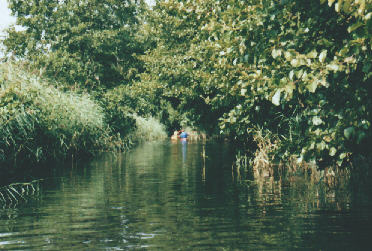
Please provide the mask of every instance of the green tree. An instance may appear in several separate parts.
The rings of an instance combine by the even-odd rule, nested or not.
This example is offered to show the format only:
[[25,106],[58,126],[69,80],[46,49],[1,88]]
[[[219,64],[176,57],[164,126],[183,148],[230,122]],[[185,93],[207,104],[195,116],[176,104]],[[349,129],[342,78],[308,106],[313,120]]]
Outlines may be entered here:
[[[148,100],[152,101],[156,106],[160,106],[163,111],[162,113],[166,118],[175,117],[183,123],[193,126],[197,126],[208,131],[214,131],[217,127],[218,119],[222,114],[221,110],[214,109],[208,102],[207,93],[209,92],[208,88],[202,80],[199,71],[200,65],[207,62],[202,62],[197,58],[195,58],[192,52],[198,46],[201,40],[200,33],[200,29],[205,23],[209,16],[207,12],[213,4],[213,1],[158,1],[157,4],[148,15],[147,22],[143,29],[144,36],[152,38],[154,48],[151,48],[146,55],[142,57],[145,64],[146,71],[141,75],[141,81],[133,87],[141,91],[147,93]],[[175,109],[178,114],[171,115]]]
[[152,85],[152,90],[156,90],[158,97],[168,99],[180,111],[186,114],[191,121],[199,125],[215,125],[219,120],[219,129],[223,133],[247,142],[251,141],[255,130],[260,129],[271,131],[281,139],[280,146],[276,155],[284,159],[294,154],[307,160],[316,160],[321,166],[336,163],[341,166],[354,153],[366,154],[370,149],[365,145],[371,138],[371,84],[371,67],[372,1],[367,0],[359,1],[324,0],[318,1],[292,0],[282,1],[268,0],[234,1],[213,1],[209,0],[189,1],[159,1],[151,16],[148,32],[157,39],[155,48],[149,51],[144,59],[147,71],[142,76],[142,80]]
[[17,25],[23,26],[23,30],[17,30],[13,27],[8,30],[8,36],[4,41],[7,51],[19,58],[26,59],[37,69],[42,68],[48,76],[64,83],[90,88],[100,86],[112,87],[122,82],[132,80],[142,68],[141,64],[135,55],[143,53],[142,45],[137,41],[136,33],[141,22],[139,15],[146,8],[142,0],[108,0],[104,1],[98,0],[65,0],[61,1],[29,0],[25,1],[15,0],[9,0],[9,6],[13,15],[17,17]]

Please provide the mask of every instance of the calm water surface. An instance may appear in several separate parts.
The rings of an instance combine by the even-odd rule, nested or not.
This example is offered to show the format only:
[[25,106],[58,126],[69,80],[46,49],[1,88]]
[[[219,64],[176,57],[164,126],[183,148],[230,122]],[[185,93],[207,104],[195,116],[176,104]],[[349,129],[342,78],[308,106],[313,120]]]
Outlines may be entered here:
[[[74,166],[68,165],[45,174],[39,186],[41,190],[31,196],[12,204],[0,205],[0,250],[290,250],[294,249],[307,250],[371,250],[372,232],[372,210],[371,197],[368,191],[353,192],[342,190],[331,190],[299,179],[289,183],[281,183],[269,179],[257,181],[247,181],[240,178],[231,168],[234,155],[231,147],[226,143],[181,143],[161,142],[144,144],[123,155],[116,156],[106,154],[87,164]],[[208,158],[201,157],[204,148]]]

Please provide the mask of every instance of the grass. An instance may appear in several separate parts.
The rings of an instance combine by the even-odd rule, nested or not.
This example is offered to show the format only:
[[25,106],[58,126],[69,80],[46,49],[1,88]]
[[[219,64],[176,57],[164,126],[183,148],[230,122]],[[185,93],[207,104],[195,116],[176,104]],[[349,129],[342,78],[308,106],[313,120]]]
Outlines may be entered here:
[[108,133],[107,127],[104,122],[104,110],[86,94],[80,94],[72,92],[65,92],[56,88],[46,81],[37,76],[27,73],[21,66],[9,63],[2,63],[0,67],[0,81],[1,85],[0,94],[0,163],[14,164],[19,160],[37,162],[50,159],[65,159],[68,155],[77,154],[91,154],[94,150],[102,148]]
[[156,119],[151,117],[144,118],[132,113],[131,109],[120,103],[116,99],[99,102],[89,95],[71,91],[67,92],[57,88],[58,83],[53,83],[34,74],[30,74],[20,63],[1,63],[0,71],[0,166],[14,166],[44,162],[50,160],[63,160],[73,156],[93,155],[96,151],[107,150],[112,151],[125,150],[132,146],[135,142],[157,140],[167,138],[164,126]]

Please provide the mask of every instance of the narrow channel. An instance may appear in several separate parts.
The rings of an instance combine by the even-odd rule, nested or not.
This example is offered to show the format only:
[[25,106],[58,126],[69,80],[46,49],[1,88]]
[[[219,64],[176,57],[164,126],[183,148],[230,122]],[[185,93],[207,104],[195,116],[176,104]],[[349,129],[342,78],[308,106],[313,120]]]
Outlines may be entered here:
[[372,231],[372,208],[370,192],[355,196],[349,191],[330,190],[320,185],[308,183],[304,180],[292,181],[289,185],[270,179],[255,181],[246,180],[233,172],[234,148],[226,142],[164,142],[142,144],[127,153],[118,155],[103,154],[88,163],[71,165],[58,169],[42,178],[36,192],[27,197],[0,206],[0,250],[267,250],[309,249],[322,250],[367,250],[370,245],[370,239]]

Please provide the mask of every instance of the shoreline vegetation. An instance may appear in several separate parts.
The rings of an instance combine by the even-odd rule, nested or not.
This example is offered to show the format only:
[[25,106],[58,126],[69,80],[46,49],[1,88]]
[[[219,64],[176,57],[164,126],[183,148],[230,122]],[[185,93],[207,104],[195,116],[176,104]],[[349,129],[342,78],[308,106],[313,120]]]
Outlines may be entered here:
[[119,151],[128,149],[134,143],[140,141],[161,139],[167,136],[163,127],[154,117],[144,118],[128,113],[122,118],[130,121],[125,124],[126,128],[118,128],[126,130],[125,134],[120,134],[120,130],[111,128],[107,121],[109,116],[110,108],[105,109],[91,95],[70,91],[64,91],[55,87],[49,82],[34,74],[30,74],[22,65],[13,63],[1,63],[0,68],[1,80],[0,101],[0,162],[1,166],[13,167],[26,164],[30,166],[52,160],[65,160],[74,156],[91,156],[98,151]]
[[306,0],[222,1],[203,0],[197,1],[159,0],[151,9],[142,1],[67,1],[29,3],[9,0],[9,6],[23,30],[9,29],[3,43],[6,56],[0,66],[0,162],[10,167],[21,162],[36,162],[78,156],[90,155],[99,150],[115,151],[128,149],[138,141],[165,138],[181,128],[189,127],[213,137],[221,137],[237,143],[240,149],[236,161],[236,168],[244,172],[252,172],[254,177],[270,177],[300,173],[309,174],[317,181],[324,180],[331,185],[337,177],[368,176],[371,170],[372,132],[372,0],[328,0],[310,1]]

